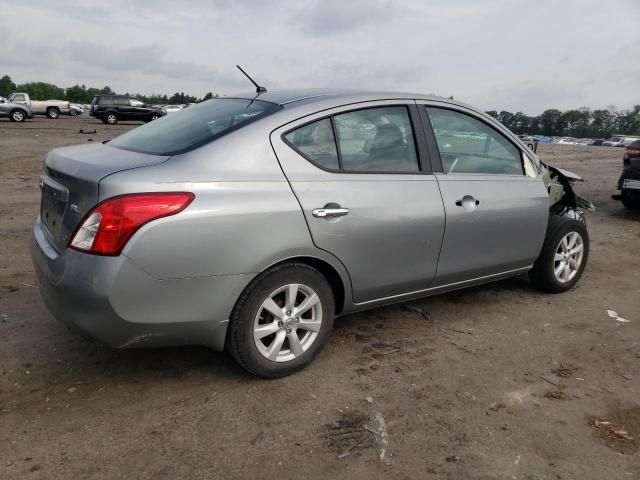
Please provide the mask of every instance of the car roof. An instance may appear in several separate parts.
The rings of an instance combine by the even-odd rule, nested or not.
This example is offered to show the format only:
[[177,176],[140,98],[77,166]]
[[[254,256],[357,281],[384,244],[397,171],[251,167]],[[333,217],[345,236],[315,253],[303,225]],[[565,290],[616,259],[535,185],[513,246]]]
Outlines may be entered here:
[[324,103],[331,101],[337,105],[364,101],[387,100],[401,99],[406,100],[418,99],[423,100],[431,100],[453,104],[476,110],[476,108],[452,99],[431,94],[427,95],[415,93],[380,91],[372,91],[349,89],[332,89],[311,88],[307,89],[286,89],[269,91],[260,93],[252,92],[245,92],[226,95],[219,98],[237,98],[261,100],[277,104],[285,108],[316,103]]

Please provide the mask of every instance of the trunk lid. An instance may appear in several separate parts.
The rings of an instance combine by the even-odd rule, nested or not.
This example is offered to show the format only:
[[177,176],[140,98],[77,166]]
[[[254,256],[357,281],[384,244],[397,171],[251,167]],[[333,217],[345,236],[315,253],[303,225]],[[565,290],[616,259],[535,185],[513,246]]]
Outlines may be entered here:
[[99,143],[60,148],[51,151],[46,158],[40,180],[41,196],[41,220],[45,231],[57,248],[62,251],[67,245],[71,236],[82,219],[98,202],[99,194],[99,182],[108,175],[125,170],[153,165],[164,162],[171,157],[145,154],[124,150]]

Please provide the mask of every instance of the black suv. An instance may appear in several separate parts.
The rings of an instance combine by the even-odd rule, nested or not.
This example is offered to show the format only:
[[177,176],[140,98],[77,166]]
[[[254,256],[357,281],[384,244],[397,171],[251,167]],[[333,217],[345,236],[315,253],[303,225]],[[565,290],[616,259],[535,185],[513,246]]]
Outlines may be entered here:
[[154,120],[167,114],[162,108],[148,105],[141,101],[133,97],[118,95],[100,95],[93,98],[91,104],[90,115],[101,120],[106,124],[115,124],[120,120],[135,120],[147,122]]

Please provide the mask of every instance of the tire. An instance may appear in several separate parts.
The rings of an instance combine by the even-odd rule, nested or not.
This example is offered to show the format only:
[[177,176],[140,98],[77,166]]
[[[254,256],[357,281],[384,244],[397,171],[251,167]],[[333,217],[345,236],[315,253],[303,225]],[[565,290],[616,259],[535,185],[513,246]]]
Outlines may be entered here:
[[[226,349],[243,368],[252,374],[264,378],[275,378],[289,375],[306,367],[316,356],[327,342],[333,325],[335,306],[332,290],[326,278],[314,268],[302,263],[287,263],[273,268],[257,276],[239,297],[230,319],[226,345]],[[290,288],[296,286],[292,313],[288,313],[286,309]],[[295,309],[315,297],[317,301],[296,316]],[[271,311],[276,310],[279,316],[270,313],[265,305],[269,300],[273,301]],[[257,328],[262,330],[262,337],[253,338]],[[294,336],[297,340],[295,349],[289,340]],[[269,352],[276,352],[269,359]]]
[[149,116],[149,122],[152,121],[156,120],[161,117],[160,116],[159,114],[154,113]]
[[625,189],[621,191],[622,201],[623,205],[627,208],[633,210],[640,210],[640,191],[634,190]]
[[69,115],[72,116],[77,116],[78,114],[78,112],[76,110],[72,109],[69,111]]
[[[543,291],[551,293],[561,293],[570,290],[579,280],[587,264],[589,252],[589,238],[587,230],[583,223],[568,217],[554,215],[550,216],[542,251],[529,273],[530,280],[535,287]],[[581,244],[581,250],[578,249]]]
[[104,117],[104,121],[105,123],[110,125],[114,125],[118,123],[118,114],[115,112],[107,112]]
[[50,119],[55,119],[59,118],[60,112],[58,108],[54,107],[48,107],[46,111],[46,116]]
[[11,111],[10,116],[11,121],[16,122],[24,122],[27,117],[26,113],[24,110],[20,109],[15,109]]

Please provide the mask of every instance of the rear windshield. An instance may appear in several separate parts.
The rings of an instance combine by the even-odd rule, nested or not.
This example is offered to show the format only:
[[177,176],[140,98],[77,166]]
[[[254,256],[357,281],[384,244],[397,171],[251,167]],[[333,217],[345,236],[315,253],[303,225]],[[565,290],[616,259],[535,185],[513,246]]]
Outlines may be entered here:
[[138,152],[157,155],[174,155],[188,151],[210,142],[253,121],[260,119],[280,109],[280,105],[257,100],[224,98],[206,101],[144,125],[118,137],[111,141],[109,145]]

